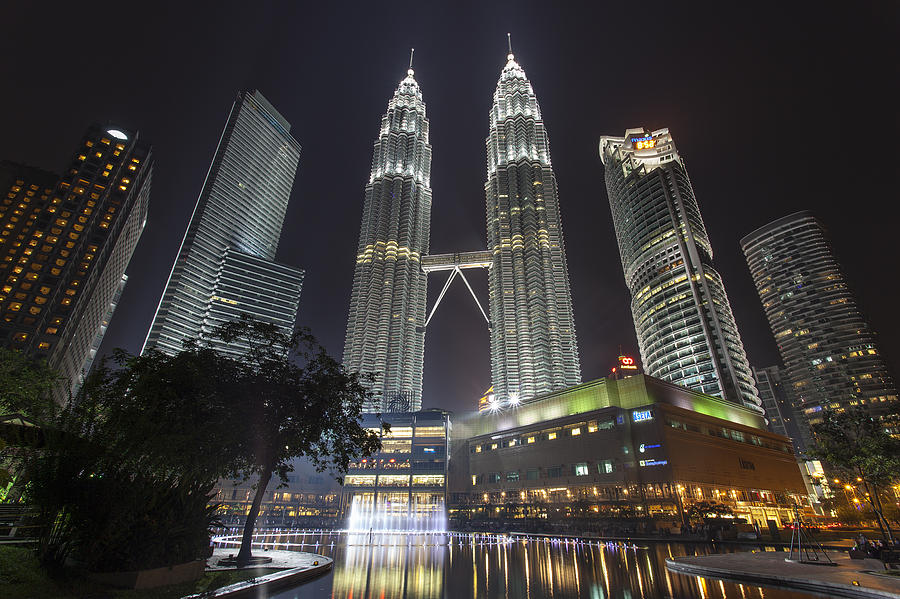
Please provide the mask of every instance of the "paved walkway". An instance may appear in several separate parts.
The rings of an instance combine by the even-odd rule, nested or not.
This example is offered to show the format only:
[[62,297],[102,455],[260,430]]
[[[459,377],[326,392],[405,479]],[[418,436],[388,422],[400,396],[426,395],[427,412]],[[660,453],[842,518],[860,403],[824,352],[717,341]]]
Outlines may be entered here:
[[[279,569],[271,573],[262,573],[258,577],[224,587],[211,592],[188,596],[181,599],[246,599],[262,597],[277,590],[292,587],[325,573],[333,567],[333,559],[324,556],[305,552],[287,551],[271,551],[255,550],[253,556],[265,556],[273,558],[271,563],[247,569]],[[229,570],[234,568],[218,566],[218,560],[237,553],[238,548],[217,548],[207,562],[207,571]]]
[[[270,557],[273,561],[268,564],[264,564],[254,567],[273,569],[311,568],[316,566],[312,563],[318,561],[320,565],[332,559],[319,555],[305,552],[281,550],[275,550],[265,551],[261,549],[254,549],[252,555],[256,557]],[[218,561],[231,555],[237,555],[239,547],[231,548],[215,548],[212,556],[207,561],[207,570],[210,571],[235,569],[233,567],[219,566]]]
[[869,598],[900,598],[900,577],[869,574],[863,571],[880,569],[880,562],[873,560],[851,560],[846,553],[828,552],[829,556],[838,566],[811,565],[785,561],[788,552],[741,552],[737,553],[679,557],[666,560],[667,568],[672,571],[697,576],[717,578],[766,586],[774,586],[838,597]]

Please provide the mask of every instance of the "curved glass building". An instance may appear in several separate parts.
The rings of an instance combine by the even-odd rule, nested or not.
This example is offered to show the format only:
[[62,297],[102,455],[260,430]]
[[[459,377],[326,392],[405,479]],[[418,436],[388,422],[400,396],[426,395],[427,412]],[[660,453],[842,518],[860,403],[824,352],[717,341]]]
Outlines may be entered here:
[[578,384],[581,376],[556,181],[550,158],[548,137],[534,91],[523,70],[510,52],[498,82],[490,114],[490,130],[487,139],[486,221],[488,250],[494,255],[489,275],[492,381],[496,399],[501,402],[526,400],[540,394]]
[[605,180],[626,282],[632,297],[631,307],[645,373],[707,394],[727,398],[762,413],[761,403],[721,277],[712,264],[713,253],[686,169],[667,128],[653,131],[638,128],[627,130],[624,137],[603,136],[600,141],[600,155],[605,168]]
[[389,102],[374,149],[370,178],[366,188],[345,343],[343,362],[349,370],[373,376],[373,400],[363,408],[367,412],[417,411],[421,408],[426,298],[426,275],[420,266],[421,258],[429,249],[432,196],[430,181],[432,150],[429,140],[429,124],[420,88],[411,67]]
[[741,240],[741,245],[800,407],[812,425],[821,420],[820,412],[824,409],[840,409],[848,405],[866,405],[877,417],[896,405],[897,390],[876,344],[875,335],[863,317],[835,258],[823,224],[806,210],[781,218],[749,234]]

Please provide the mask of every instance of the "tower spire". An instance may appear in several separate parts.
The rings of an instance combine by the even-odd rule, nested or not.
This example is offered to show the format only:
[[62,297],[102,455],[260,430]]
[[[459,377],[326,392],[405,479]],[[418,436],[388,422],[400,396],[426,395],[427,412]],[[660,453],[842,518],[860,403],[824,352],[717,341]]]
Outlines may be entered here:
[[511,45],[511,33],[507,32],[508,42],[508,60],[513,60],[514,58]]
[[409,69],[412,70],[413,59],[414,53],[414,48],[411,48],[410,54]]

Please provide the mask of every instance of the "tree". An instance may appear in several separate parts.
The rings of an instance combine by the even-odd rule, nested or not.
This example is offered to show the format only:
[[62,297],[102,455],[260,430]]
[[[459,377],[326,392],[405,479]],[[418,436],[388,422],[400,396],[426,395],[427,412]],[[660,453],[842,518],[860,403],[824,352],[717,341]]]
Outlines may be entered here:
[[51,391],[61,380],[58,374],[43,361],[32,359],[20,351],[0,347],[0,413],[17,413],[39,422],[52,416],[58,408],[51,396]]
[[105,360],[98,364],[75,397],[45,421],[43,446],[26,461],[26,499],[38,507],[43,525],[38,551],[45,566],[60,566],[71,552],[94,571],[131,570],[171,565],[203,557],[209,545],[209,527],[215,520],[215,506],[209,505],[210,493],[217,480],[232,471],[244,446],[228,441],[235,424],[229,412],[229,392],[239,371],[236,362],[207,349],[190,348],[172,357],[154,351],[138,358],[117,350],[113,360],[115,369]]
[[823,421],[813,426],[816,440],[811,455],[822,460],[844,476],[846,484],[854,486],[858,483],[862,486],[862,495],[873,511],[886,539],[893,541],[892,531],[884,512],[880,495],[900,476],[900,440],[891,436],[885,429],[863,406],[849,406],[842,411],[828,410],[823,412]]
[[306,328],[287,336],[273,325],[242,316],[241,321],[223,324],[213,336],[231,345],[243,348],[238,379],[232,390],[236,421],[241,423],[245,449],[240,469],[245,476],[258,475],[253,502],[245,523],[241,547],[237,557],[238,566],[245,566],[251,558],[252,535],[263,497],[273,475],[277,475],[282,484],[286,484],[291,460],[301,457],[309,459],[320,472],[331,468],[339,477],[346,473],[350,460],[371,454],[381,448],[379,435],[361,427],[361,411],[368,392],[356,374],[349,373],[321,347]]

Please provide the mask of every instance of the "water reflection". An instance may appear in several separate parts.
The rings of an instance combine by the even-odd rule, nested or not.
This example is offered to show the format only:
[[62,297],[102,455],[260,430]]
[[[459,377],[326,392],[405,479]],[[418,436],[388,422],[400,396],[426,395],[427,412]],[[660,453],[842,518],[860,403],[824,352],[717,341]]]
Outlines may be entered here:
[[710,547],[703,545],[650,543],[643,546],[581,542],[573,540],[511,537],[496,535],[445,534],[441,535],[363,534],[307,531],[301,534],[284,532],[268,535],[265,540],[270,548],[312,551],[335,558],[335,567],[331,574],[276,595],[270,599],[295,599],[311,597],[330,597],[334,599],[490,598],[523,599],[635,599],[688,598],[711,599],[771,599],[806,598],[810,595],[673,574],[665,569],[665,559],[672,556],[708,553]]

